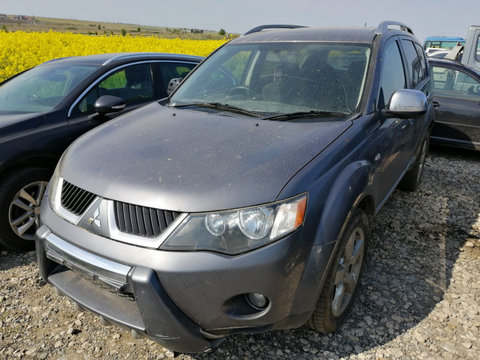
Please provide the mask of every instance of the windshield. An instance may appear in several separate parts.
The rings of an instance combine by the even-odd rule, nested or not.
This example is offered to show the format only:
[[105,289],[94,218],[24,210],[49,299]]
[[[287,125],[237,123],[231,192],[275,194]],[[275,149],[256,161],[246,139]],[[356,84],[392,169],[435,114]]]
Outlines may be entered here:
[[53,63],[36,67],[8,81],[0,86],[0,114],[13,114],[43,112],[51,110],[57,105],[83,80],[99,67],[84,65],[70,65]]
[[204,104],[221,104],[223,110],[227,105],[247,111],[254,112],[263,117],[270,117],[281,114],[306,113],[313,114],[317,113],[350,114],[356,112],[361,100],[366,77],[371,48],[366,45],[329,43],[282,42],[274,43],[226,45],[205,62],[184,82],[170,100],[170,106],[200,106]]

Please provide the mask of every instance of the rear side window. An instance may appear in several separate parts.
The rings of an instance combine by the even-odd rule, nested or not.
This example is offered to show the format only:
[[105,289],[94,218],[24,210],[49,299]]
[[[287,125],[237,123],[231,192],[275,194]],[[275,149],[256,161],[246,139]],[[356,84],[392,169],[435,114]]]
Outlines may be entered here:
[[477,61],[480,61],[480,36],[477,36],[477,45],[476,54],[475,56]]
[[411,87],[416,87],[419,82],[424,78],[425,70],[425,65],[416,50],[413,42],[409,40],[401,40],[402,46],[404,51],[406,64],[409,74],[411,83]]
[[423,49],[420,45],[416,44],[415,43],[415,47],[417,51],[417,53],[420,59],[420,66],[421,70],[420,77],[420,81],[427,77],[427,67],[428,69],[427,60]]
[[197,65],[192,63],[188,63],[160,62],[160,66],[162,77],[163,96],[167,96],[166,90],[168,87],[169,81],[174,78],[183,78]]
[[379,104],[379,108],[383,109],[388,104],[393,93],[397,90],[405,87],[405,75],[402,61],[399,49],[396,41],[392,41],[386,44],[382,65],[380,84]]

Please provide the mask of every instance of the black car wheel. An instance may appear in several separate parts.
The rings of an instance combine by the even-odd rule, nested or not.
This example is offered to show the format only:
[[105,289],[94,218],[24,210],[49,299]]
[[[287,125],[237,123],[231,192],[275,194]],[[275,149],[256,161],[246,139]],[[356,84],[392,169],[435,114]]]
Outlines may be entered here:
[[429,144],[429,135],[423,140],[421,148],[414,165],[404,176],[398,186],[399,190],[410,191],[416,191],[420,183],[423,172],[425,161],[428,154]]
[[337,248],[336,254],[315,310],[308,323],[311,328],[322,333],[327,333],[336,330],[347,314],[352,305],[353,301],[363,269],[368,242],[370,235],[370,229],[369,220],[365,212],[359,209],[354,209],[348,224]]
[[51,176],[51,171],[44,168],[22,168],[8,174],[0,183],[0,244],[9,249],[19,251],[32,250],[34,247],[34,234],[38,227],[41,201],[45,192],[48,182]]

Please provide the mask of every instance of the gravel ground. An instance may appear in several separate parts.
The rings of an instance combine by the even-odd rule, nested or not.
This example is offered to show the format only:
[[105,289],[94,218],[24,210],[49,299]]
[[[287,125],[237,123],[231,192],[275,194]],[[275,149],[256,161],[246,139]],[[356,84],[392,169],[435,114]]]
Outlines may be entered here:
[[[191,355],[179,354],[178,359],[450,359],[480,359],[480,158],[477,153],[452,151],[435,148],[427,162],[421,188],[415,193],[396,191],[377,216],[364,275],[356,302],[345,324],[334,334],[320,335],[305,327],[288,331],[273,331],[262,335],[230,337],[212,353]],[[79,313],[67,298],[56,295],[52,286],[42,286],[35,264],[34,252],[20,254],[1,251],[0,260],[0,359],[164,359],[175,355],[148,339],[133,339],[129,332],[118,327],[102,325],[98,318],[86,312]]]

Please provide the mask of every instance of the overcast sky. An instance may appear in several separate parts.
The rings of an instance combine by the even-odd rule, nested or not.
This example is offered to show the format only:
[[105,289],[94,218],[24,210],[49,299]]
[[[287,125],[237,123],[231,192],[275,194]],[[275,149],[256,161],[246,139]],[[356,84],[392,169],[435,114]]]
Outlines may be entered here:
[[412,28],[421,42],[426,36],[435,35],[458,36],[465,37],[469,25],[480,24],[480,0],[335,0],[331,1],[321,0],[246,0],[239,1],[225,0],[138,0],[134,1],[116,0],[0,0],[0,13],[28,15],[98,21],[117,22],[144,25],[196,28],[211,30],[225,29],[227,32],[242,33],[260,24],[272,24],[281,23],[314,26],[343,26],[347,25],[362,26],[367,25],[374,26],[383,20],[394,20],[404,22]]

